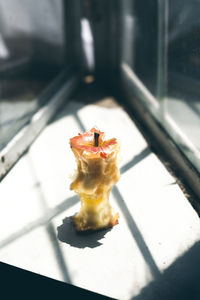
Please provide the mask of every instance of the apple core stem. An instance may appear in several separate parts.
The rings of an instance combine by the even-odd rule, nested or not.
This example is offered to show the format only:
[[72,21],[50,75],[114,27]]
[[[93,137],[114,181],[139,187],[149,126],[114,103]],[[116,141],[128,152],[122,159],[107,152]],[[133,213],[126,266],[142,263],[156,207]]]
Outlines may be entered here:
[[94,141],[95,147],[98,147],[99,145],[99,133],[95,132],[94,133]]

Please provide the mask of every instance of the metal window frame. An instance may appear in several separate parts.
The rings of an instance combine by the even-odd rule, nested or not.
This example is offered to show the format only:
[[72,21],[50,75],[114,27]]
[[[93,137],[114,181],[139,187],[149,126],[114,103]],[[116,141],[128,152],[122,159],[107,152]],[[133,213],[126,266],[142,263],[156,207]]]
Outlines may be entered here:
[[[180,133],[175,131],[175,125],[165,113],[166,101],[165,96],[167,81],[167,49],[166,45],[167,41],[168,11],[168,1],[158,0],[158,30],[158,45],[159,49],[157,58],[158,62],[157,77],[157,97],[153,96],[134,72],[123,60],[123,46],[121,42],[121,46],[119,60],[119,80],[118,84],[121,89],[120,95],[123,95],[123,99],[128,107],[147,129],[147,130],[154,138],[161,151],[167,156],[169,160],[176,168],[181,176],[183,184],[191,189],[195,196],[195,203],[192,203],[199,214],[200,212],[200,174],[198,170],[195,166],[196,160],[194,149],[186,156],[179,147],[184,138]],[[121,40],[123,40],[123,2],[120,15],[121,23]],[[185,143],[189,143],[188,142],[185,138]],[[200,160],[199,162],[199,170],[200,168]]]

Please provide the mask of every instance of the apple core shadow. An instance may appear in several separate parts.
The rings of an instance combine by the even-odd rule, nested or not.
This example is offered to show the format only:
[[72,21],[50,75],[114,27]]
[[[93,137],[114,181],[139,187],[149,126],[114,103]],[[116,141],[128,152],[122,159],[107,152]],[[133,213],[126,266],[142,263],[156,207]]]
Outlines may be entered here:
[[91,248],[95,248],[102,245],[103,243],[99,241],[105,237],[105,236],[112,228],[105,229],[97,231],[77,232],[74,227],[72,222],[71,217],[67,217],[63,220],[63,224],[57,227],[57,236],[60,241],[70,245],[74,247],[80,248],[84,248],[88,247]]

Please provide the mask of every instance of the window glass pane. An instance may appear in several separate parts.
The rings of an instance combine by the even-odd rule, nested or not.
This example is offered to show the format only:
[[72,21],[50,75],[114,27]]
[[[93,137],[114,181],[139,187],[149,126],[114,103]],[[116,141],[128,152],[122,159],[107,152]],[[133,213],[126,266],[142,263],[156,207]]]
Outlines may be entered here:
[[29,120],[31,115],[43,104],[46,99],[41,94],[44,90],[55,78],[64,66],[66,50],[65,45],[66,40],[65,35],[64,16],[63,12],[64,6],[61,0],[55,2],[46,0],[43,1],[37,5],[31,0],[19,1],[14,2],[10,0],[5,1],[0,0],[0,151],[25,123]]
[[200,129],[200,86],[199,82],[200,74],[200,20],[199,16],[200,12],[200,2],[196,0],[186,1],[188,0],[169,0],[169,16],[168,39],[168,85],[166,106],[168,115],[168,119],[171,124],[176,127],[176,134],[182,137],[179,143],[181,148],[189,157],[198,158],[200,150],[199,127]]
[[142,0],[137,0],[133,1],[123,1],[124,8],[123,25],[124,29],[123,34],[124,34],[123,49],[123,59],[132,69],[137,76],[149,90],[153,95],[156,95],[157,89],[157,56],[158,18],[158,12],[157,1],[155,0],[146,1]]
[[[46,88],[56,75],[57,70],[48,68],[46,65],[43,66],[44,70],[41,70],[42,66],[31,67],[27,70],[20,73],[17,72],[9,75],[1,75],[0,78],[1,93],[0,106],[0,149],[4,147],[9,141],[25,123],[29,120],[31,116],[44,102],[46,98],[42,97],[42,91]],[[46,73],[48,70],[48,74]]]

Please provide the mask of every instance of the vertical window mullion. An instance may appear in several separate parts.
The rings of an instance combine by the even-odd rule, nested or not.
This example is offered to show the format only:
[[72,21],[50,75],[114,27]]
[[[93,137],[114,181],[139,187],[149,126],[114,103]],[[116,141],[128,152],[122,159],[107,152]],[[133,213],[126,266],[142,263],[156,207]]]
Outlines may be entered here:
[[167,51],[168,47],[167,46],[168,24],[168,0],[158,0],[158,54],[157,75],[157,98],[160,104],[160,116],[159,116],[161,121],[165,121],[166,103],[165,99],[167,87]]

